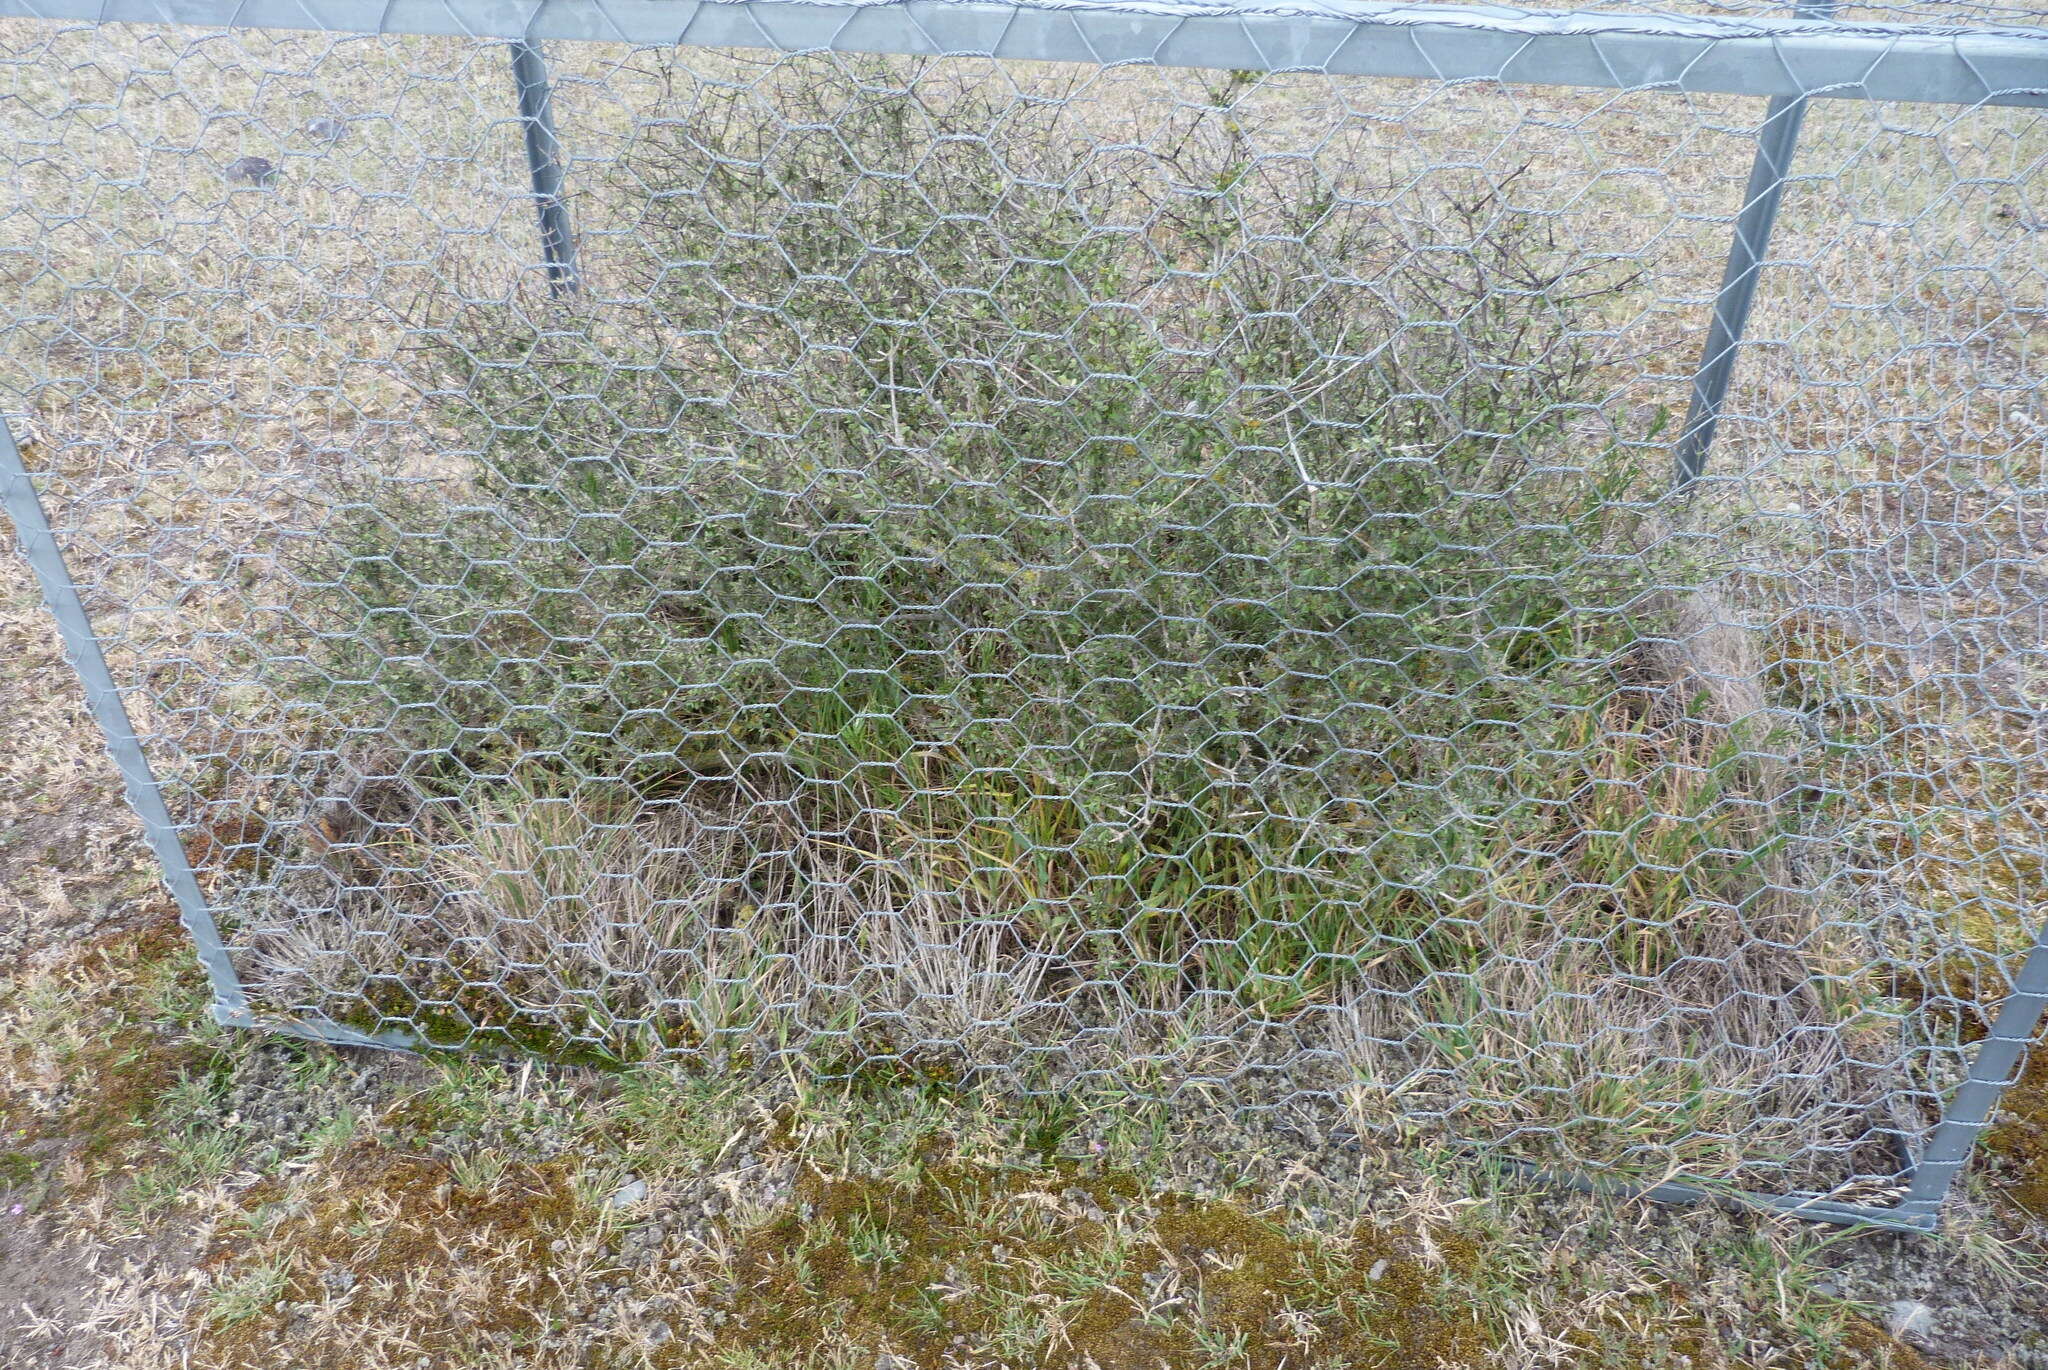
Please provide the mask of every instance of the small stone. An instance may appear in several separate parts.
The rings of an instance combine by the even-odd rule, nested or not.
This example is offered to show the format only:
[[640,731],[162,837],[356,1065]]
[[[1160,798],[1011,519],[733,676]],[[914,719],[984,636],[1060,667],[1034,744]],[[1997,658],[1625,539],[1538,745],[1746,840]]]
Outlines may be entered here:
[[1368,1281],[1378,1281],[1384,1276],[1389,1264],[1388,1259],[1382,1258],[1375,1261],[1368,1273]]
[[271,184],[276,178],[277,168],[270,160],[259,156],[244,156],[230,163],[224,170],[225,177],[230,183],[261,187]]
[[649,1344],[653,1346],[660,1346],[672,1339],[674,1335],[673,1329],[667,1321],[657,1320],[648,1325],[646,1332],[646,1337]]
[[337,142],[346,137],[349,131],[346,123],[340,119],[329,116],[316,116],[305,123],[302,130],[308,137],[327,142]]
[[606,1202],[608,1208],[626,1208],[643,1202],[648,1198],[649,1188],[645,1181],[635,1177],[629,1177],[626,1183],[613,1193]]
[[1898,1300],[1888,1304],[1886,1312],[1886,1327],[1892,1336],[1902,1338],[1931,1332],[1936,1311],[1930,1306],[1913,1300]]

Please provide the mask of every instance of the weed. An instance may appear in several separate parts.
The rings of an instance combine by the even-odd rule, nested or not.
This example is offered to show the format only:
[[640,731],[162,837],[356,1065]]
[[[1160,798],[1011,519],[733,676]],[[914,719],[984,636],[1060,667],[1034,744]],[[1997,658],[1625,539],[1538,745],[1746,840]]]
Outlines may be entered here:
[[207,1317],[218,1328],[229,1328],[248,1321],[270,1310],[285,1294],[288,1283],[287,1269],[282,1262],[254,1266],[207,1290],[205,1301]]

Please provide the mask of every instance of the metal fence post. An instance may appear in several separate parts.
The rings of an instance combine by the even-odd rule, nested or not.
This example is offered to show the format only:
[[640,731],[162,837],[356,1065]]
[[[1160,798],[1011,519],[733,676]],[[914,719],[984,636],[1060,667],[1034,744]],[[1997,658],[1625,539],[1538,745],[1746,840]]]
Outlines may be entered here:
[[1755,295],[1761,264],[1765,256],[1806,111],[1806,98],[1781,96],[1770,99],[1722,281],[1716,296],[1709,330],[1693,380],[1689,410],[1675,449],[1675,487],[1682,491],[1700,477],[1713,439]]
[[536,200],[543,255],[552,292],[559,296],[577,290],[578,281],[570,223],[563,197],[563,173],[561,147],[552,116],[551,91],[546,65],[538,47],[527,41],[514,41],[510,48],[531,183]]
[[215,1018],[226,1024],[252,1020],[246,994],[202,892],[87,613],[8,424],[0,418],[0,502],[13,522],[22,556],[36,574],[43,595],[111,755],[121,773],[129,802],[138,817],[213,988]]
[[[1688,414],[1675,449],[1675,488],[1682,492],[1702,475],[1730,382],[1806,112],[1806,97],[1778,96],[1770,99],[1706,340],[1694,378]],[[2016,1080],[2028,1047],[2048,1014],[2048,926],[2043,926],[1976,1057],[1913,1168],[1907,1191],[1892,1211],[1912,1226],[1930,1228],[2007,1088]],[[1802,17],[1824,17],[1832,12],[1833,0],[1796,6]]]

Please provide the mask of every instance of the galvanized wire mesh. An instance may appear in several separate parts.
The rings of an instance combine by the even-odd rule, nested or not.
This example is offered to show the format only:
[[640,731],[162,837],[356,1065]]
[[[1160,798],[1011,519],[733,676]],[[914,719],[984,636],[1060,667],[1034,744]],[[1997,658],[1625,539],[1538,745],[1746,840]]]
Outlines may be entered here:
[[[1747,95],[766,49],[558,45],[547,137],[494,40],[9,23],[0,37],[0,282],[12,425],[197,887],[222,939],[229,1016],[410,1040],[634,1059],[678,1052],[838,1076],[877,1068],[980,1077],[1006,1088],[1193,1093],[1290,1113],[1309,1130],[1420,1127],[1540,1164],[1885,1204],[1897,1199],[2030,947],[2043,903],[2043,343],[2048,234],[2040,115],[1987,104],[1813,103],[1705,478],[1674,494],[1670,468],[1766,107]],[[544,263],[526,151],[558,162],[575,259]]]

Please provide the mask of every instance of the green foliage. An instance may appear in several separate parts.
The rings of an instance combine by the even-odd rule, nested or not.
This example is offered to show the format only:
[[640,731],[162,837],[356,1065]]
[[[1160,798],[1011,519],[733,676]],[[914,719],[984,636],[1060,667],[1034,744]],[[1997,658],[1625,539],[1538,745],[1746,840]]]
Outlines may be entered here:
[[288,1271],[282,1262],[254,1267],[206,1290],[205,1306],[208,1319],[215,1327],[229,1327],[261,1316],[274,1306],[286,1293],[288,1286]]

